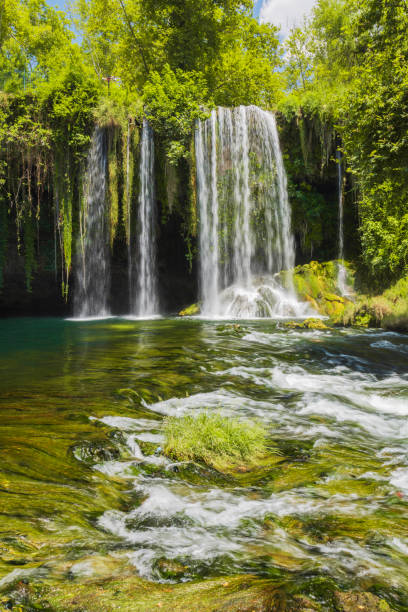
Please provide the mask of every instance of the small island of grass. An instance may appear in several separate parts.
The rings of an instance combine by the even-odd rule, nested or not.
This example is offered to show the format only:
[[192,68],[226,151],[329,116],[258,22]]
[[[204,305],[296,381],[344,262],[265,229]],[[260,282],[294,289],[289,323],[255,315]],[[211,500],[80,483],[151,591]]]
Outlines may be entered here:
[[225,417],[218,413],[202,412],[195,416],[188,415],[183,417],[167,417],[164,423],[165,444],[164,449],[165,454],[176,461],[193,461],[203,463],[220,471],[227,471],[231,469],[244,467],[250,469],[260,465],[268,456],[278,454],[268,441],[268,434],[263,425],[252,421],[241,421],[237,419]]

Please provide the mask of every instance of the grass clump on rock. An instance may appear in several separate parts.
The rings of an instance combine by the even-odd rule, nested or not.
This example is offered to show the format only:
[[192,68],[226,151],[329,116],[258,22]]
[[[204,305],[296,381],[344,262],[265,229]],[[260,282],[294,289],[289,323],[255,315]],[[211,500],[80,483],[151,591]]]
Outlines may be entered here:
[[262,425],[254,422],[243,422],[237,419],[225,417],[217,413],[201,412],[197,416],[171,417],[166,418],[164,425],[165,442],[164,451],[167,456],[179,461],[194,461],[201,462],[221,471],[231,468],[243,466],[249,468],[257,466],[272,451],[268,449],[267,432]]

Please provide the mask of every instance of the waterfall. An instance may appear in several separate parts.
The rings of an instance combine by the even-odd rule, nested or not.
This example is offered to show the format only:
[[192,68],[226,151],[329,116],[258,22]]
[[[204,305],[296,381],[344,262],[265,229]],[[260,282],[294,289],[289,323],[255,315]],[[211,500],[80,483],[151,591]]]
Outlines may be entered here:
[[108,200],[106,192],[107,153],[105,130],[98,127],[94,132],[87,160],[86,173],[83,188],[84,192],[80,217],[80,242],[76,259],[75,276],[74,315],[79,318],[106,316],[108,312],[108,297],[110,286],[109,238],[108,223]]
[[130,281],[131,313],[140,317],[151,316],[158,313],[156,249],[156,224],[154,178],[154,147],[153,132],[146,120],[144,120],[141,134],[139,179],[140,187],[138,206],[137,233],[137,260],[134,266],[131,259],[129,263],[131,267]]
[[132,261],[131,242],[130,238],[131,234],[131,209],[130,186],[130,147],[131,143],[130,122],[128,119],[127,131],[126,150],[126,180],[125,185],[126,207],[127,222],[126,233],[127,244],[128,260],[128,284],[129,296],[132,280]]
[[216,314],[218,310],[219,280],[218,276],[220,267],[219,262],[218,207],[217,177],[216,142],[216,114],[213,110],[210,120],[204,123],[199,123],[196,139],[197,188],[200,205],[200,222],[201,226],[200,237],[200,265],[202,286],[205,287],[205,309],[208,314]]
[[343,180],[343,171],[341,151],[338,150],[336,154],[338,171],[338,217],[339,221],[338,228],[338,257],[339,261],[338,268],[337,284],[340,295],[347,295],[348,291],[346,269],[343,263],[344,259],[344,203]]
[[291,231],[291,211],[288,198],[286,177],[274,115],[255,106],[241,107],[232,109],[224,108],[213,110],[209,119],[198,123],[195,135],[197,174],[197,190],[200,224],[199,244],[200,250],[200,285],[203,316],[253,317],[258,316],[302,316],[305,307],[296,301],[291,283],[285,291],[275,277],[280,271],[293,269],[295,262],[294,240]]

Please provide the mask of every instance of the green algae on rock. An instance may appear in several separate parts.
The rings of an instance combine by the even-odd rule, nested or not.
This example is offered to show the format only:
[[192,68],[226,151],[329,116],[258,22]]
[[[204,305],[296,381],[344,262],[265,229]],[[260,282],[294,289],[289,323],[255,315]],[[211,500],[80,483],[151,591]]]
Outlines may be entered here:
[[344,323],[350,325],[356,325],[362,327],[380,327],[394,331],[408,331],[408,276],[401,279],[395,284],[382,293],[384,294],[371,296],[367,295],[359,295],[353,308],[348,312],[344,318]]
[[332,323],[342,323],[343,317],[345,313],[353,304],[349,297],[339,295],[338,280],[339,265],[343,266],[346,271],[346,284],[351,295],[354,295],[355,274],[354,267],[348,262],[335,260],[322,263],[313,261],[308,264],[297,266],[292,273],[286,272],[281,272],[280,276],[284,284],[288,284],[290,280],[289,274],[291,274],[292,281],[296,292],[299,298],[307,302],[318,312],[322,315],[330,317]]
[[323,579],[311,580],[311,594],[298,593],[298,588],[291,584],[272,580],[260,579],[250,575],[240,576],[230,576],[178,584],[161,584],[149,582],[130,573],[119,577],[107,579],[90,577],[51,584],[47,581],[40,584],[21,581],[0,598],[0,603],[5,609],[15,609],[21,612],[32,612],[36,610],[51,612],[110,612],[114,609],[123,612],[146,612],[157,609],[170,610],[181,612],[275,612],[394,612],[385,600],[369,592],[337,591],[335,586]]
[[391,612],[391,608],[386,601],[370,593],[344,592],[337,591],[335,594],[337,603],[339,608],[342,612]]
[[194,316],[200,314],[201,306],[199,303],[195,303],[185,308],[185,309],[179,312],[179,316],[181,317]]
[[321,330],[326,330],[330,329],[321,319],[315,318],[310,318],[301,322],[295,321],[284,322],[285,327],[293,329]]

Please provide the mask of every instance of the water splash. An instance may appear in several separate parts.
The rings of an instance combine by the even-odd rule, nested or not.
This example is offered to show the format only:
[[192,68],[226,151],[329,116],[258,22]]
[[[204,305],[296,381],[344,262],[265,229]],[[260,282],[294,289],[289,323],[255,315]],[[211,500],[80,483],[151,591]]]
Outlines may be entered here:
[[140,155],[140,186],[137,231],[137,248],[138,256],[136,264],[131,269],[130,285],[131,313],[139,317],[144,317],[158,314],[157,276],[156,253],[156,225],[154,179],[154,145],[153,132],[147,121],[144,120],[141,134]]
[[282,270],[293,269],[295,261],[294,241],[291,232],[291,214],[287,190],[287,182],[274,115],[253,106],[242,106],[234,109],[220,108],[213,110],[208,120],[198,124],[195,137],[197,172],[197,188],[200,217],[200,279],[203,316],[259,317],[263,316],[303,316],[304,307],[300,309],[292,287],[283,289],[274,275]]
[[93,135],[87,161],[87,169],[84,184],[84,195],[82,209],[80,215],[80,241],[75,269],[74,315],[79,318],[94,317],[102,317],[109,314],[108,301],[110,282],[109,238],[108,223],[108,200],[106,191],[107,155],[106,135],[103,128],[97,127]]

